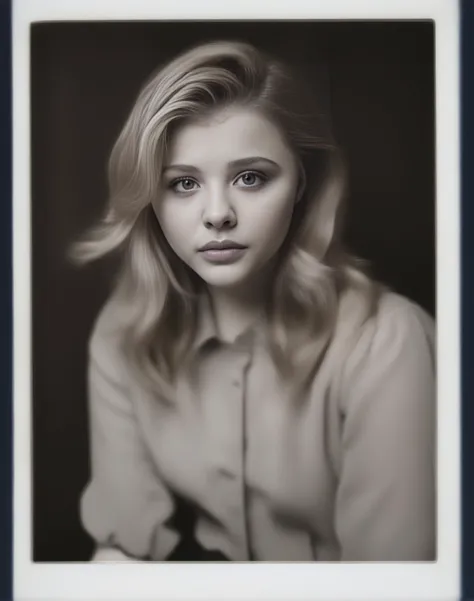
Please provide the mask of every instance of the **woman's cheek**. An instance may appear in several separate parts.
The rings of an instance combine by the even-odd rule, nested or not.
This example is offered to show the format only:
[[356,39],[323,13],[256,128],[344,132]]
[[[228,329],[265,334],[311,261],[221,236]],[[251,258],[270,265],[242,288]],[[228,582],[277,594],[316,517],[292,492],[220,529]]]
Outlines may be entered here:
[[160,222],[162,231],[169,244],[173,250],[181,259],[187,263],[192,259],[195,249],[195,242],[197,229],[197,225],[188,212],[177,210],[172,208],[163,211]]

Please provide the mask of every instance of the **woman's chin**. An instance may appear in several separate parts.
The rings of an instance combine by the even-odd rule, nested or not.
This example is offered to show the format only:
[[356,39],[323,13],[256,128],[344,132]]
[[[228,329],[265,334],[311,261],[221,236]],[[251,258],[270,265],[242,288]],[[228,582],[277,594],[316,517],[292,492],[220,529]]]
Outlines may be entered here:
[[228,265],[212,266],[201,269],[196,272],[209,287],[218,288],[237,288],[247,283],[250,278],[250,274],[245,270],[235,265]]

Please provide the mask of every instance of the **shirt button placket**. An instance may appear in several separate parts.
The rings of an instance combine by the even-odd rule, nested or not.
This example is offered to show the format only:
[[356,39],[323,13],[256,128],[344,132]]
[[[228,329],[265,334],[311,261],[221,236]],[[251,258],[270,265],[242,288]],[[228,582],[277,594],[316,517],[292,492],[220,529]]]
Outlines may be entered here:
[[248,362],[246,355],[241,352],[233,351],[231,358],[233,369],[230,380],[231,387],[229,391],[229,397],[234,402],[230,403],[232,419],[231,427],[233,431],[232,436],[234,445],[235,475],[235,498],[239,501],[234,505],[235,515],[235,534],[239,542],[241,560],[246,560],[250,557],[248,552],[245,475],[245,394],[245,373]]

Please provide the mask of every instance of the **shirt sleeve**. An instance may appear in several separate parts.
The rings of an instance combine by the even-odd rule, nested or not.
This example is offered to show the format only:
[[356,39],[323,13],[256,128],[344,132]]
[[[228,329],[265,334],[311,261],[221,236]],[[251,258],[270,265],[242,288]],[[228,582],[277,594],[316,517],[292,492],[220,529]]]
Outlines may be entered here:
[[119,548],[132,558],[162,560],[174,549],[178,542],[178,534],[166,523],[173,513],[174,507],[172,496],[160,480],[141,437],[124,376],[126,372],[117,348],[117,341],[111,332],[111,324],[114,320],[110,307],[104,310],[98,320],[90,340],[88,379],[91,457],[91,478],[81,498],[81,517],[84,528],[100,546],[110,546]]
[[341,545],[342,561],[429,561],[436,559],[436,525],[435,457],[436,407],[434,322],[420,307],[393,294],[384,300],[377,316],[368,323],[349,357],[344,370],[342,407],[343,415],[342,443],[343,449],[342,463],[336,501],[336,530]]

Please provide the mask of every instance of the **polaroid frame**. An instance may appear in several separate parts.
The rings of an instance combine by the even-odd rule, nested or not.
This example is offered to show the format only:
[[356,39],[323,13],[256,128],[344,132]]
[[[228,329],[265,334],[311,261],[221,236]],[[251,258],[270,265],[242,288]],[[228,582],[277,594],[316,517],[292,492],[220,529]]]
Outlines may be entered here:
[[[13,7],[13,142],[14,364],[14,597],[21,599],[198,599],[435,599],[458,598],[460,585],[460,460],[460,318],[459,305],[460,273],[454,266],[460,266],[459,244],[460,200],[459,166],[458,51],[459,41],[458,6],[454,0],[384,0],[361,0],[293,1],[290,6],[283,2],[254,3],[248,0],[225,7],[211,0],[156,3],[152,0],[71,0],[61,3],[51,0],[15,0]],[[77,563],[61,564],[36,564],[31,561],[32,512],[31,507],[31,366],[30,163],[30,106],[29,27],[32,22],[71,20],[226,20],[243,18],[251,20],[282,19],[322,19],[366,20],[377,19],[432,19],[435,23],[436,53],[436,170],[438,361],[438,560],[432,563],[303,564],[241,563],[227,565],[154,563],[108,564]]]

